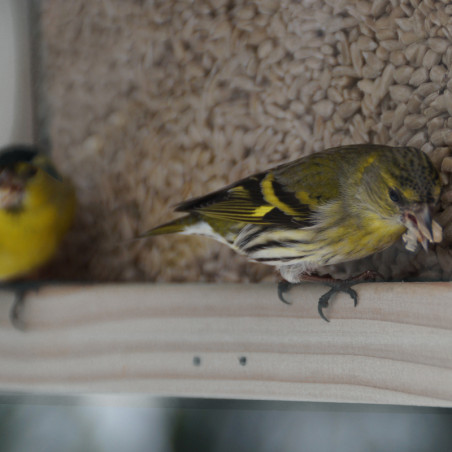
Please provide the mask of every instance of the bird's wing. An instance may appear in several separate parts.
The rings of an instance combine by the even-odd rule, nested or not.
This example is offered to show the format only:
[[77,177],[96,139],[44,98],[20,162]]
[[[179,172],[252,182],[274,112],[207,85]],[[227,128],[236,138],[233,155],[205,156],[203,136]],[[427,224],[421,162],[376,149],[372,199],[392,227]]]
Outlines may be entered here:
[[220,190],[201,197],[186,201],[176,206],[175,211],[196,212],[206,216],[223,220],[265,225],[276,225],[288,227],[306,227],[315,224],[315,211],[318,206],[327,202],[336,195],[335,190],[327,190],[326,178],[324,165],[310,165],[310,158],[305,158],[244,179]]

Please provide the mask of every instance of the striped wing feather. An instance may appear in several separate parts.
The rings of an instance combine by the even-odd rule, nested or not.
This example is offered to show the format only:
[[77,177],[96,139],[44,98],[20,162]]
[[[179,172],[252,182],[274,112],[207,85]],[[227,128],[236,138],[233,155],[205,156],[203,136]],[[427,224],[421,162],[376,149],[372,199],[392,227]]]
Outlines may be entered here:
[[[222,189],[204,196],[186,201],[176,206],[176,211],[192,212],[218,219],[263,225],[276,225],[294,228],[310,226],[314,224],[313,211],[317,206],[328,201],[331,196],[322,182],[324,175],[321,171],[315,171],[317,182],[310,178],[308,185],[303,183],[303,173],[306,174],[306,166],[310,160],[305,158],[244,179]],[[296,187],[290,183],[296,173],[298,181]],[[314,192],[317,185],[317,193]]]

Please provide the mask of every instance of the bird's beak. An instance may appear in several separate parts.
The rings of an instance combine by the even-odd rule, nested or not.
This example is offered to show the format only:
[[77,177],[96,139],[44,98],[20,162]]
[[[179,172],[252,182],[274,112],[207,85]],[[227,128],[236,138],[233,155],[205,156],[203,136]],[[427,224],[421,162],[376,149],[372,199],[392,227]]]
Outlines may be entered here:
[[19,176],[9,169],[5,168],[5,169],[0,170],[0,209],[14,209],[20,206],[22,202],[24,194],[25,182]]
[[409,240],[420,243],[425,250],[427,250],[429,242],[438,243],[442,241],[442,229],[439,224],[432,220],[428,205],[423,204],[413,207],[415,208],[408,209],[403,213],[402,220],[403,224],[407,227],[408,230],[406,234]]

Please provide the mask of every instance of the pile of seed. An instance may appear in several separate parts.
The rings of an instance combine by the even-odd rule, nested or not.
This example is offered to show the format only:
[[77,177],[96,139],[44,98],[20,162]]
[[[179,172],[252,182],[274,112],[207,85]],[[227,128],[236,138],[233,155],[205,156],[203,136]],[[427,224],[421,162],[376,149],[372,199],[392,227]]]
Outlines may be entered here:
[[41,112],[48,118],[48,128],[40,131],[50,137],[53,154],[61,170],[72,177],[80,199],[77,221],[52,272],[55,276],[101,280],[213,281],[256,281],[275,278],[272,268],[248,262],[219,243],[200,238],[171,236],[142,241],[129,241],[133,236],[173,217],[172,206],[179,201],[214,190],[237,179],[269,167],[332,146],[364,142],[415,146],[427,152],[443,173],[445,187],[437,219],[444,228],[444,241],[428,253],[409,254],[400,244],[363,262],[347,264],[335,269],[336,276],[362,271],[370,266],[389,278],[450,279],[452,271],[452,189],[448,185],[452,164],[448,146],[452,145],[452,4],[447,0],[372,1],[332,0],[185,0],[137,1],[107,0],[42,0],[40,10],[42,78],[39,95]]

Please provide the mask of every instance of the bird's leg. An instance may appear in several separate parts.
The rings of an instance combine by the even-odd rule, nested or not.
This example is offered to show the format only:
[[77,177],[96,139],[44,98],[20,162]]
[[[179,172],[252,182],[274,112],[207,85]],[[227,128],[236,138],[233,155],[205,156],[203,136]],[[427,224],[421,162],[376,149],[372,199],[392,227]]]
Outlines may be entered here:
[[21,330],[25,330],[25,325],[21,318],[21,313],[23,309],[26,299],[27,293],[33,290],[38,291],[41,286],[46,283],[40,281],[17,281],[0,284],[0,289],[11,291],[14,293],[14,301],[9,313],[10,320],[15,329]]
[[321,282],[331,287],[329,291],[324,294],[319,298],[318,305],[318,310],[319,314],[325,321],[330,322],[323,312],[323,309],[328,308],[330,298],[335,294],[339,292],[343,292],[348,294],[353,299],[355,308],[357,306],[358,298],[358,294],[351,286],[367,281],[376,279],[383,276],[378,273],[371,271],[366,271],[347,280],[334,279],[331,275],[301,274],[299,283],[293,283],[283,280],[278,283],[278,296],[280,300],[287,304],[292,304],[284,298],[284,294],[290,290],[294,286],[304,282]]
[[384,279],[384,277],[381,273],[374,271],[368,270],[348,279],[347,281],[351,281],[355,284],[357,284],[362,283],[368,281],[374,281],[377,279]]
[[11,323],[16,329],[20,330],[24,330],[24,324],[21,319],[20,314],[23,308],[25,301],[25,296],[28,290],[24,289],[16,289],[14,292],[14,301],[12,307],[11,307],[9,316]]

